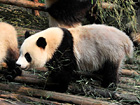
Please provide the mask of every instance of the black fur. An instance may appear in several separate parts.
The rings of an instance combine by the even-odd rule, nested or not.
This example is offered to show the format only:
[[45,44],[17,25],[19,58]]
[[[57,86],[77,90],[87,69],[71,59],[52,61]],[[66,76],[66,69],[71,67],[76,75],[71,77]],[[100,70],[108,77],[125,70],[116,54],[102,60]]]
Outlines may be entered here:
[[57,1],[48,8],[46,10],[50,15],[60,23],[63,24],[70,26],[71,26],[75,23],[81,22],[81,21],[86,14],[87,11],[95,4],[96,0],[92,0],[94,1],[92,5],[91,2],[91,0],[59,0]]
[[24,37],[25,35],[25,39],[29,37],[30,36],[31,36],[30,32],[28,31],[26,31]]
[[[109,85],[112,86],[110,87],[115,86],[116,86],[116,85],[118,82],[118,72],[120,64],[119,60],[116,64],[116,62],[109,61],[111,60],[106,60],[103,66],[102,65],[101,73],[103,76],[103,80],[101,85],[103,86],[101,87],[105,87],[105,88],[109,86]],[[110,84],[112,83],[113,85],[110,85]]]
[[29,62],[33,61],[32,60],[32,59],[29,53],[27,52],[25,55],[26,60]]
[[36,43],[37,46],[43,48],[44,50],[46,46],[47,44],[47,43],[45,39],[46,38],[40,37],[39,37]]
[[8,67],[8,69],[4,75],[6,79],[10,80],[8,81],[13,81],[15,77],[21,75],[22,73],[21,69],[17,66],[16,65],[16,59],[17,61],[16,57],[17,58],[15,53],[12,49],[8,49],[7,54],[5,61]]
[[67,90],[69,82],[71,81],[71,79],[73,71],[74,70],[76,69],[76,62],[73,50],[73,39],[71,33],[66,29],[62,28],[62,29],[64,33],[63,39],[60,46],[59,46],[57,50],[54,54],[53,58],[47,63],[46,64],[47,68],[50,70],[51,74],[49,76],[52,80],[54,83],[58,83],[59,85],[55,87],[50,89],[51,90],[53,90],[63,92]]

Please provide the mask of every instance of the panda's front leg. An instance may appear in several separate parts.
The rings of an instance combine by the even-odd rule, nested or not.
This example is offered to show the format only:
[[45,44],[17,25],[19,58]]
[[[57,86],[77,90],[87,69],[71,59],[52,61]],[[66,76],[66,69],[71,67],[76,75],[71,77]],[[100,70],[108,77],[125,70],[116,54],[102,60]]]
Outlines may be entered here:
[[55,88],[54,86],[52,87],[50,87],[47,89],[60,92],[65,92],[68,88],[68,86],[71,80],[72,76],[72,72],[73,70],[72,69],[68,69],[66,66],[63,70],[59,70],[57,69],[53,71],[52,70],[49,76],[49,77],[51,81],[51,82],[56,83],[56,84]]
[[7,80],[12,81],[13,81],[16,76],[20,76],[22,74],[22,70],[16,65],[16,61],[11,59],[7,59],[9,60],[6,60],[6,65],[7,63],[8,68],[4,75]]
[[50,80],[52,80],[53,83],[57,83],[58,85],[55,87],[50,88],[50,90],[52,90],[60,92],[65,92],[68,88],[68,86],[70,82],[72,79],[73,71],[76,70],[77,65],[76,62],[75,58],[72,52],[73,51],[68,49],[70,48],[67,49],[63,51],[60,51],[60,50],[54,54],[54,56],[50,61],[46,63],[46,66],[49,70],[51,72],[49,76]]

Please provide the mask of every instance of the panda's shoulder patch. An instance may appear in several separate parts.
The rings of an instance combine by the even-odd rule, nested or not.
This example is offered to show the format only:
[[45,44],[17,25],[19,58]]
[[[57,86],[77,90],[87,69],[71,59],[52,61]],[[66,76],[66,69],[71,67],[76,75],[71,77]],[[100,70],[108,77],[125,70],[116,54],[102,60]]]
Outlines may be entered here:
[[70,45],[68,46],[73,47],[73,38],[71,33],[68,29],[64,28],[61,28],[63,32],[63,39],[61,45]]
[[[68,29],[64,28],[59,28],[63,31],[62,36],[63,36],[61,40],[60,38],[61,42],[57,44],[60,44],[55,46],[57,46],[57,49],[55,53],[56,55],[56,52],[62,52],[62,53],[66,51],[68,49],[70,49],[73,53],[73,39],[72,35]],[[56,35],[56,37],[57,37],[57,36]],[[59,38],[59,37],[58,36],[58,38]]]

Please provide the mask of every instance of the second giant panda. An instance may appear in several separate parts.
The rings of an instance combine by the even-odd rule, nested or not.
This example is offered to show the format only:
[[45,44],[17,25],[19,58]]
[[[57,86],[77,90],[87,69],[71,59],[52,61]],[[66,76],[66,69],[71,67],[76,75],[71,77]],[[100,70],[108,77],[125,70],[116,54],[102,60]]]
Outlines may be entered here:
[[16,60],[17,60],[19,56],[19,52],[17,38],[17,33],[15,29],[12,25],[9,24],[4,22],[0,22],[0,63],[6,62],[5,63],[7,64],[8,70],[6,74],[5,73],[6,78],[12,80],[16,75],[20,75],[21,73],[21,71],[17,68],[16,67]]
[[54,26],[67,27],[65,28],[71,27],[75,27],[81,25],[81,21],[84,17],[85,16],[87,11],[89,11],[92,6],[96,3],[96,0],[93,0],[93,4],[91,1],[92,0],[45,0],[46,10],[49,14],[49,25],[50,27]]
[[104,25],[100,25],[92,24],[94,25],[89,25],[81,26],[74,28],[70,28],[68,29],[55,27],[46,29],[47,30],[42,31],[31,36],[24,40],[24,41],[20,49],[20,56],[17,61],[16,64],[22,68],[24,69],[28,69],[30,67],[43,67],[45,64],[50,71],[51,69],[51,73],[50,76],[52,77],[52,81],[60,83],[60,87],[55,90],[61,91],[65,91],[71,79],[73,70],[81,69],[79,70],[90,72],[97,71],[101,70],[102,72],[103,77],[102,86],[106,87],[111,83],[117,84],[118,80],[118,71],[120,68],[120,66],[126,55],[130,57],[132,56],[133,52],[133,43],[125,33],[113,27]]

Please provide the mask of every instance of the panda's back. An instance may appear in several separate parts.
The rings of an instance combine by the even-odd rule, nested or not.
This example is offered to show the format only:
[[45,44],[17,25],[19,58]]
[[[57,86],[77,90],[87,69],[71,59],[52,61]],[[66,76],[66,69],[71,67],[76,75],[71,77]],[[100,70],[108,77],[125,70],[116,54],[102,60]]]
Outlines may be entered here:
[[69,29],[73,36],[74,44],[74,51],[79,69],[88,70],[98,70],[107,59],[114,60],[114,61],[125,56],[124,45],[125,44],[128,42],[126,41],[130,42],[130,39],[121,31],[113,27],[103,25],[99,25],[93,24],[94,25],[89,25],[77,27],[76,29]]

